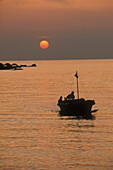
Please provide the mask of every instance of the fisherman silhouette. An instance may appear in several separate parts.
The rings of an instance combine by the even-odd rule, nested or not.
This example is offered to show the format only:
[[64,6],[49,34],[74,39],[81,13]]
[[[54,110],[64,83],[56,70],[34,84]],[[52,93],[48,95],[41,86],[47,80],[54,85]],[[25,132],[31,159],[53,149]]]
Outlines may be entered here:
[[70,94],[65,98],[70,99],[74,100],[75,96],[74,95],[74,91],[72,91],[71,94]]
[[58,106],[62,101],[62,96],[60,96],[60,99],[58,101]]

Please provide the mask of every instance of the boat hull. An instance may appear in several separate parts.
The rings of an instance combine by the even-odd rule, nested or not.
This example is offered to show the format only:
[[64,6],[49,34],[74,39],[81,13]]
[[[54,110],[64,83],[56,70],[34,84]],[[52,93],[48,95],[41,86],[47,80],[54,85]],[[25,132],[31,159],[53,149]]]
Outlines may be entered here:
[[60,106],[60,116],[75,116],[79,118],[81,117],[87,119],[92,119],[93,117],[92,113],[91,115],[92,110],[91,112],[92,107],[95,103],[95,101],[93,100],[77,99],[73,100],[65,100],[59,103],[58,104],[59,108]]

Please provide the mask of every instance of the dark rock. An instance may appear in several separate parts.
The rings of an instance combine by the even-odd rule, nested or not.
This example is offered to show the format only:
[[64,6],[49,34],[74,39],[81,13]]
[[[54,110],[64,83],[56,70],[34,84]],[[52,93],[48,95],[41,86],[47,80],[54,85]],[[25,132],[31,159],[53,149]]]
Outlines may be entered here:
[[4,66],[5,69],[12,69],[12,65],[9,63],[5,63]]
[[30,65],[33,67],[34,67],[38,66],[35,64]]
[[1,62],[0,64],[0,70],[5,68],[4,67],[4,66]]
[[27,65],[20,65],[20,67],[27,67]]

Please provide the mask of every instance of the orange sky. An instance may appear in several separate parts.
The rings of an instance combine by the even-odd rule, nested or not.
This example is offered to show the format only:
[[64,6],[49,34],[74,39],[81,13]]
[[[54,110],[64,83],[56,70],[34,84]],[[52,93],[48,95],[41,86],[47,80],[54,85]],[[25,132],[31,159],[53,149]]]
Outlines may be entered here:
[[40,0],[42,1],[38,0],[15,0],[17,1],[13,0],[0,0],[2,5],[5,7],[9,7],[26,8],[36,8],[45,9],[43,8],[48,9],[46,8],[51,9],[52,7],[55,8],[72,8],[87,9],[91,9],[93,10],[98,9],[96,10],[106,8],[113,7],[113,1],[111,0],[85,0],[87,1],[81,0]]
[[[80,43],[85,41],[87,45],[87,49],[90,44],[92,39],[92,47],[93,45],[92,52],[93,52],[97,49],[97,53],[94,54],[98,58],[101,54],[101,58],[104,53],[101,51],[104,46],[109,45],[105,41],[109,40],[110,46],[109,50],[111,50],[111,47],[113,35],[113,0],[52,0],[0,0],[0,33],[1,38],[0,43],[1,53],[1,57],[4,56],[16,54],[17,58],[22,55],[27,59],[28,54],[32,56],[32,53],[29,54],[29,50],[27,51],[27,47],[31,48],[31,52],[34,52],[35,57],[40,55],[39,59],[40,57],[44,58],[47,53],[47,57],[51,57],[56,56],[56,50],[61,58],[67,55],[63,51],[65,48],[65,46],[68,46],[68,50],[72,50],[74,56],[75,51],[71,49],[72,47],[69,48],[70,44],[74,47],[74,42],[77,46],[77,55],[82,58],[84,54],[90,58],[91,54],[91,48],[87,54],[85,49],[85,54],[81,52],[81,48],[83,48],[83,43],[81,47]],[[39,51],[39,46],[36,50],[36,46],[42,38],[38,38],[42,36],[49,37],[48,39],[51,43],[53,48],[49,48],[46,54]],[[23,44],[26,48],[19,54],[20,49]],[[96,47],[97,43],[101,43],[100,50]],[[8,50],[8,55],[5,51],[6,47]],[[13,48],[13,43],[15,46],[15,51]],[[9,47],[7,42],[11,43]],[[62,49],[60,48],[62,43]],[[31,57],[29,55],[28,59]],[[15,42],[17,45],[16,47]]]

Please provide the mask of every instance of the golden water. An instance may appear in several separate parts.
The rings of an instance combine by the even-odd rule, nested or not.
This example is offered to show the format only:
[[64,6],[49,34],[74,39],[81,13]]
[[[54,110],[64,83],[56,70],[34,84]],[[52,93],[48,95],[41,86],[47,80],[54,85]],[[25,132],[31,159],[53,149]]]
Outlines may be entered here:
[[[9,70],[0,71],[0,169],[42,169],[92,169],[102,169],[109,170],[113,169],[113,60],[71,60],[67,61],[36,61],[37,67],[35,68],[30,68],[30,67],[15,71]],[[61,118],[58,113],[59,109],[57,105],[57,101],[61,95],[65,96],[74,90],[76,96],[76,83],[74,75],[77,69],[79,76],[80,97],[94,99],[96,103],[93,109],[100,109],[96,114],[96,120],[80,120],[65,118]],[[16,64],[31,64],[35,61],[17,61]]]

